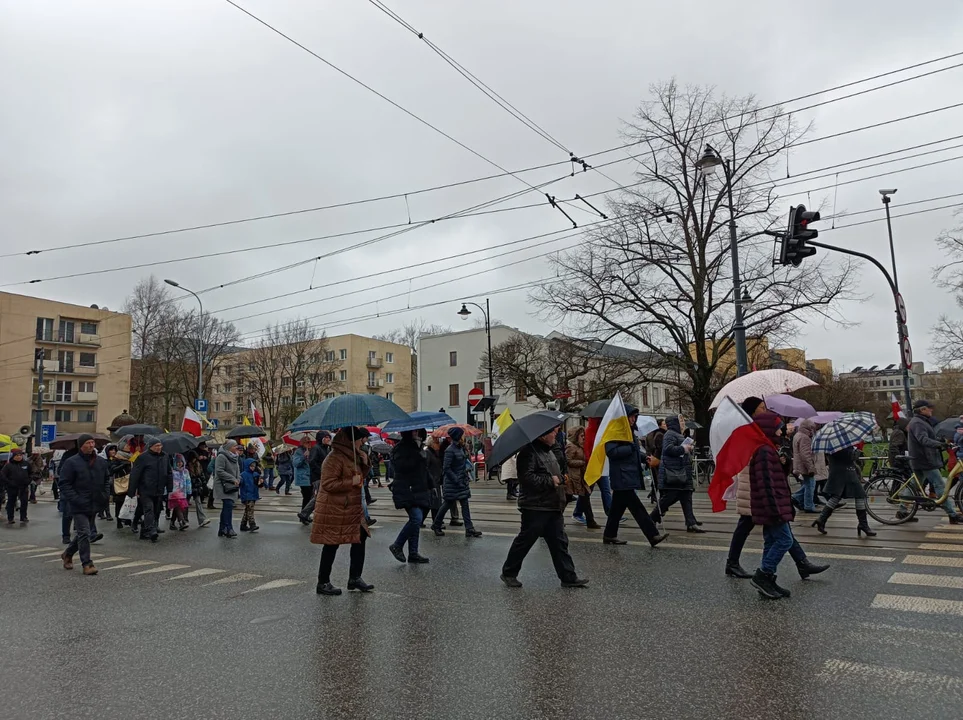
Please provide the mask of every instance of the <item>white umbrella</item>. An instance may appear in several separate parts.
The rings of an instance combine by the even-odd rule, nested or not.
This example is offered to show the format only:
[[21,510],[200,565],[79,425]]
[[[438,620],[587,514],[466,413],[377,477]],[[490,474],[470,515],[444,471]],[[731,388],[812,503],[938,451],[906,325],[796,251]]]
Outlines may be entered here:
[[730,397],[738,404],[750,397],[764,398],[765,396],[789,393],[807,387],[817,385],[814,381],[802,374],[787,370],[772,369],[752,372],[729,382],[718,392],[711,405],[711,409],[717,408],[725,397]]

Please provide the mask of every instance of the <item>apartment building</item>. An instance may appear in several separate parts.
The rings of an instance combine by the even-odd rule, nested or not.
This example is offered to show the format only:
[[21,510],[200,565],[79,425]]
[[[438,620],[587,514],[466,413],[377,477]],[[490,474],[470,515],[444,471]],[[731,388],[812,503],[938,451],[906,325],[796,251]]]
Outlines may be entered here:
[[112,419],[128,407],[130,383],[131,319],[128,315],[99,308],[95,305],[87,307],[8,293],[0,293],[0,433],[15,433],[22,425],[35,424],[41,361],[44,375],[42,418],[45,422],[56,422],[58,434],[80,432],[105,432]]
[[[864,388],[871,398],[883,402],[888,402],[894,393],[902,402],[901,394],[903,389],[902,366],[895,364],[890,364],[884,367],[874,365],[870,367],[857,366],[850,371],[839,374],[839,379],[851,381]],[[925,368],[923,362],[914,362],[909,372],[909,382],[915,398],[915,391],[924,385]]]

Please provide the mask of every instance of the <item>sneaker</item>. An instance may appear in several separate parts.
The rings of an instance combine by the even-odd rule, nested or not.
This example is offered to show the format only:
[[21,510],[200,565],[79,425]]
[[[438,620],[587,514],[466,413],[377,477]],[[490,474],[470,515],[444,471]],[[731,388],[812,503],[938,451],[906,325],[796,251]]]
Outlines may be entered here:
[[198,527],[199,529],[202,528],[209,526],[211,524],[211,520],[209,519],[205,519]]
[[516,577],[508,576],[502,574],[500,577],[501,581],[509,588],[521,588],[522,584]]
[[393,557],[397,560],[402,563],[406,562],[406,558],[402,548],[398,545],[392,544],[388,548]]
[[584,516],[573,516],[573,519],[578,523],[582,525],[587,525],[587,522]]
[[587,586],[590,580],[581,578],[577,578],[570,581],[562,581],[560,585],[564,588],[583,588]]

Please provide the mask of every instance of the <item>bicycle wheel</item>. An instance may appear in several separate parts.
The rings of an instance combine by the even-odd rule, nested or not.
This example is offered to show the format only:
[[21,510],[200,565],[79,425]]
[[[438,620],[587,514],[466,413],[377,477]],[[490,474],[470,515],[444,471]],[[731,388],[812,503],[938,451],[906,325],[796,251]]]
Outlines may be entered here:
[[867,511],[878,522],[889,525],[897,525],[907,522],[916,514],[918,506],[914,498],[921,497],[920,492],[916,485],[899,473],[890,469],[883,469],[869,478],[864,485],[867,498]]

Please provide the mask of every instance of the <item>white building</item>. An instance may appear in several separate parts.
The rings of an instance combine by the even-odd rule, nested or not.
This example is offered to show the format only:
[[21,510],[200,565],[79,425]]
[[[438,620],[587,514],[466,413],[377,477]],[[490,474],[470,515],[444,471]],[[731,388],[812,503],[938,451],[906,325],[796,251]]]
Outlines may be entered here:
[[[513,387],[496,387],[492,393],[488,385],[487,372],[482,369],[482,361],[487,349],[487,339],[484,327],[462,331],[421,337],[419,341],[417,390],[418,410],[446,412],[460,422],[467,421],[467,392],[477,387],[486,395],[497,394],[496,416],[507,408],[517,418],[545,408],[533,397],[530,401],[524,390]],[[638,385],[625,397],[626,402],[638,406],[641,414],[659,416],[677,413],[680,409],[669,404],[672,394],[669,386],[655,381]],[[493,347],[509,339],[518,329],[496,324],[491,329]],[[612,347],[620,353],[637,353],[642,362],[646,354],[638,351]],[[579,388],[571,388],[576,396]]]

